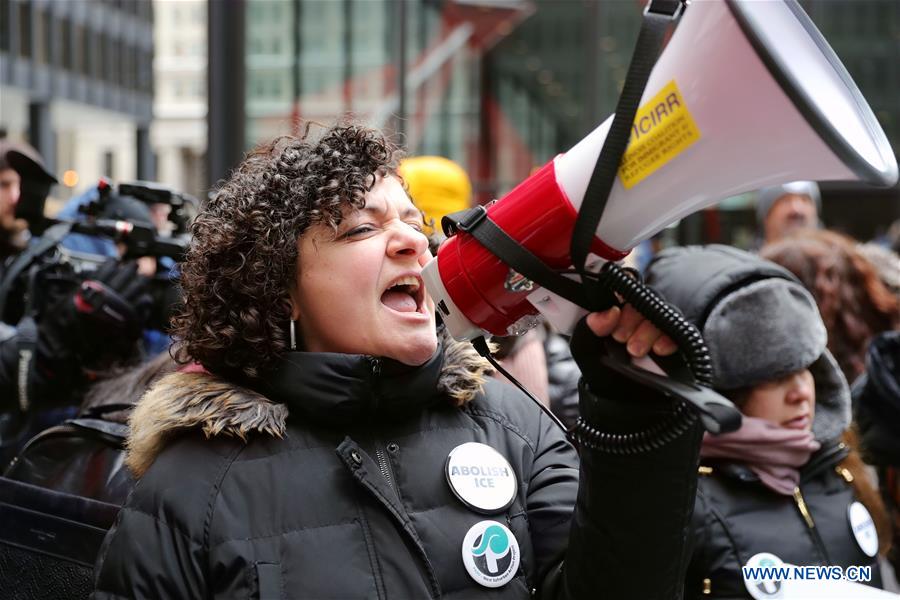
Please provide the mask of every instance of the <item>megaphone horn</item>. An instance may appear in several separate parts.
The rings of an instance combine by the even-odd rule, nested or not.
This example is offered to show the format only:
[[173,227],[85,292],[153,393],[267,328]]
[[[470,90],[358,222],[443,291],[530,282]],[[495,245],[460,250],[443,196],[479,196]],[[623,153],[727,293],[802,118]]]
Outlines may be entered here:
[[[846,180],[888,186],[898,181],[898,165],[883,130],[839,59],[795,0],[696,0],[686,7],[674,35],[653,69],[631,129],[631,137],[590,249],[603,260],[621,260],[636,244],[683,217],[729,196],[793,180]],[[423,272],[427,287],[449,332],[458,339],[473,339],[487,332],[501,336],[520,332],[540,311],[562,331],[568,331],[583,312],[521,277],[464,231],[448,240]],[[612,123],[611,117],[568,151],[554,159],[487,209],[487,215],[507,234],[553,269],[571,269],[570,238],[589,180]]]

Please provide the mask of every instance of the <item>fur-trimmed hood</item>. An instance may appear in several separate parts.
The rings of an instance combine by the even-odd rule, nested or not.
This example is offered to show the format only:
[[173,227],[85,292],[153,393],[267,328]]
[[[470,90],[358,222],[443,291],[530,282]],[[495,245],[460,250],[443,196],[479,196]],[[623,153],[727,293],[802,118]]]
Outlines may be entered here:
[[[281,437],[285,432],[288,415],[292,408],[302,409],[300,405],[289,406],[290,402],[272,401],[281,398],[277,386],[263,392],[243,387],[206,372],[178,372],[164,377],[149,390],[136,405],[130,417],[131,432],[127,442],[126,464],[136,477],[141,477],[162,450],[172,434],[187,429],[200,428],[207,437],[226,435],[246,440],[253,433]],[[439,337],[439,349],[433,358],[421,367],[409,370],[422,386],[430,384],[440,398],[460,406],[472,400],[481,390],[486,377],[491,374],[490,365],[467,343],[456,342],[443,329]],[[296,357],[317,361],[309,379],[319,382],[297,381],[304,372],[305,365],[292,364],[293,389],[311,384],[316,392],[352,395],[354,381],[359,380],[359,388],[371,386],[370,380],[359,377],[360,368],[369,357],[345,355],[314,355],[295,352]],[[340,397],[329,406],[331,417],[348,414],[347,403]],[[392,391],[399,401],[417,401],[422,395],[405,393],[412,391],[395,385],[400,388]],[[322,390],[321,382],[335,379],[340,383],[331,390]],[[434,371],[428,381],[429,369]],[[279,374],[275,377],[285,379],[284,375]]]

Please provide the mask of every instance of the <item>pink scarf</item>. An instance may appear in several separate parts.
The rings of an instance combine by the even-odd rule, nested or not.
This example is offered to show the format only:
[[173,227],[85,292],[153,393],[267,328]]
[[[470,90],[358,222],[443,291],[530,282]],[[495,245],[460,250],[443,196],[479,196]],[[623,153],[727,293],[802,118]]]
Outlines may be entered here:
[[701,457],[726,459],[745,464],[759,477],[762,483],[777,493],[790,496],[798,485],[800,477],[798,469],[807,463],[812,453],[820,448],[820,443],[815,440],[811,432],[785,428],[760,418],[744,416],[741,428],[735,432],[714,436],[705,433],[701,449]]

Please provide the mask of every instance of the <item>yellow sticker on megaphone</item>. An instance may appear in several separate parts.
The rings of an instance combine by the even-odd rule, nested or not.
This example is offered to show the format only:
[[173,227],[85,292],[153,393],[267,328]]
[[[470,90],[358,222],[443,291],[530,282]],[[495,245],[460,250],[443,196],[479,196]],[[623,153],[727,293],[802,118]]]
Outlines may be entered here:
[[700,136],[700,132],[674,80],[665,85],[653,98],[638,109],[632,129],[630,139],[619,169],[619,175],[625,188],[629,189],[656,171],[698,140]]

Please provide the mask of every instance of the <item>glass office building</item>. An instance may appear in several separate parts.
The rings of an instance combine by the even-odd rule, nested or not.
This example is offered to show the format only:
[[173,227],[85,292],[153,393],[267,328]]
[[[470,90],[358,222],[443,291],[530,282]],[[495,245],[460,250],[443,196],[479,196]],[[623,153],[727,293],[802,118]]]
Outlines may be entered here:
[[152,117],[153,79],[153,16],[151,3],[127,0],[0,0],[0,126],[10,138],[30,141],[44,156],[55,172],[71,171],[81,176],[80,187],[90,180],[103,175],[119,178],[152,177],[153,159],[149,141],[149,128]]
[[[247,144],[291,130],[298,117],[328,123],[347,114],[401,133],[411,154],[441,154],[461,163],[472,177],[477,201],[484,202],[505,192],[560,151],[564,151],[612,113],[624,79],[639,26],[642,1],[519,1],[349,0],[248,0],[246,26]],[[801,3],[844,60],[897,149],[900,145],[900,3],[881,0],[808,0]],[[684,241],[731,237],[727,232],[749,216],[747,200],[736,199],[725,205],[738,211],[716,225],[705,216]],[[407,91],[400,101],[397,92],[402,68]],[[400,45],[405,48],[403,66],[399,60]]]

